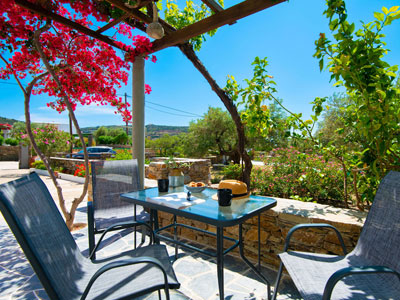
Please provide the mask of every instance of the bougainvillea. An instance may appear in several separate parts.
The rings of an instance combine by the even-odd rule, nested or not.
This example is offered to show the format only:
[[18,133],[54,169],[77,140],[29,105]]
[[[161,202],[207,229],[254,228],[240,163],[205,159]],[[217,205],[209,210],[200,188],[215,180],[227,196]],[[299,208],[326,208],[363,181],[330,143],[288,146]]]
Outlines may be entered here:
[[[19,6],[12,0],[2,0],[0,4],[0,60],[5,64],[0,70],[0,79],[15,78],[24,95],[25,117],[27,133],[32,146],[44,163],[56,188],[59,199],[60,208],[65,218],[66,224],[72,231],[75,213],[78,206],[83,200],[88,188],[89,176],[85,174],[85,182],[81,196],[72,200],[71,209],[67,210],[61,187],[58,183],[53,171],[46,156],[40,148],[31,126],[29,107],[32,94],[46,94],[56,99],[47,105],[62,113],[66,108],[83,145],[84,139],[74,113],[78,104],[87,105],[94,103],[98,105],[112,105],[120,113],[125,121],[129,121],[131,116],[128,106],[116,94],[116,89],[127,83],[128,78],[129,62],[133,62],[137,55],[141,55],[148,59],[148,52],[151,46],[150,42],[147,38],[133,35],[130,27],[122,24],[114,26],[118,33],[133,41],[131,46],[115,41],[108,44],[92,38],[66,26],[35,14]],[[95,30],[109,21],[109,17],[100,13],[102,4],[95,0],[29,0],[35,5],[64,17],[74,22]],[[84,166],[89,169],[86,147],[83,146],[85,157]],[[27,87],[22,86],[21,79],[28,77],[30,81]],[[123,58],[117,55],[116,51],[111,45],[123,50]],[[146,86],[146,93],[152,91],[150,87]],[[155,62],[156,58],[152,56],[151,60]]]
[[[123,23],[115,26],[116,31],[121,35],[131,40],[132,45],[130,45],[115,41],[118,46],[124,50],[124,56],[120,57],[114,48],[105,43],[78,32],[57,22],[52,22],[51,29],[41,34],[40,41],[48,60],[54,67],[63,86],[61,91],[50,75],[45,76],[37,82],[32,93],[36,95],[45,94],[57,98],[46,105],[60,112],[67,108],[62,98],[66,93],[74,109],[80,104],[87,105],[94,103],[101,105],[112,105],[122,116],[125,122],[131,120],[131,114],[122,98],[116,96],[116,90],[128,81],[129,62],[133,62],[137,55],[145,55],[146,59],[152,45],[147,37],[133,35],[131,27]],[[46,72],[42,66],[39,54],[33,45],[33,32],[47,23],[45,19],[17,5],[11,0],[0,1],[0,52],[3,56],[8,58],[7,64],[0,69],[0,79],[9,79],[13,73],[23,80],[27,76],[36,77]],[[50,10],[75,22],[95,30],[102,22],[109,21],[107,16],[100,13],[97,8],[98,4],[95,0],[65,1],[36,1],[36,4],[45,3],[45,9]],[[89,20],[88,16],[94,17],[96,26]],[[146,93],[150,93],[151,88],[146,84]],[[12,55],[6,55],[7,49]],[[151,60],[155,62],[156,58],[152,56]]]

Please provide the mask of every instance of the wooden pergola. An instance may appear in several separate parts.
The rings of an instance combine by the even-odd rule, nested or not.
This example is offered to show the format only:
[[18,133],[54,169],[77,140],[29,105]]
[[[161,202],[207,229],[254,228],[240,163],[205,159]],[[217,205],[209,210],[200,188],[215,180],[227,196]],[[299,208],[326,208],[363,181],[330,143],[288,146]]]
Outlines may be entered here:
[[[158,21],[162,26],[166,35],[160,39],[153,41],[152,51],[153,53],[172,46],[181,46],[186,43],[192,38],[208,32],[228,24],[232,25],[238,20],[286,1],[288,0],[245,0],[237,4],[227,8],[223,8],[216,0],[201,0],[214,14],[183,28],[177,29],[159,17]],[[146,25],[153,23],[153,4],[154,0],[137,0],[134,6],[128,4],[122,0],[104,0],[122,11],[121,17],[114,19],[98,30],[93,30],[55,13],[43,6],[29,2],[26,0],[15,0],[16,4],[37,14],[62,24],[119,49],[123,50],[114,40],[103,34],[104,31],[122,22],[146,32]],[[144,59],[141,57],[137,57],[133,65],[133,100],[132,107],[136,108],[132,112],[133,120],[133,157],[138,159],[142,185],[144,181],[144,67]],[[143,6],[147,8],[145,13],[140,10]],[[101,10],[101,0],[99,0],[99,10]]]

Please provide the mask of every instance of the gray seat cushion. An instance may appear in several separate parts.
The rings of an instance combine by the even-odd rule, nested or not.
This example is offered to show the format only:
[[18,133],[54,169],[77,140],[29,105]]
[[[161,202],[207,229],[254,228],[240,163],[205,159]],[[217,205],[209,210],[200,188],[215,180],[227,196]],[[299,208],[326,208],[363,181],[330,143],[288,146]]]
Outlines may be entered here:
[[[118,268],[108,271],[98,278],[92,287],[87,299],[116,299],[134,293],[148,293],[148,287],[160,288],[164,288],[164,280],[162,272],[158,268],[153,265],[147,264],[137,264],[135,265]],[[157,258],[166,268],[170,288],[177,288],[180,286],[169,261],[169,257],[165,245],[152,245],[147,247],[137,248],[136,250],[123,253],[117,256],[112,257],[112,259],[98,260],[93,263],[90,268],[80,271],[83,275],[81,279],[77,280],[79,287],[79,292],[83,292],[85,286],[92,275],[102,266],[113,261],[117,261],[129,259],[133,257],[140,257],[147,256]]]
[[[0,185],[0,205],[1,211],[46,290],[51,298],[71,300],[80,298],[92,276],[105,264],[130,258],[144,256],[156,258],[161,262],[168,274],[168,280],[170,288],[178,288],[179,284],[176,279],[165,245],[154,245],[143,247],[100,261],[92,261],[82,255],[44,183],[40,179],[37,174],[33,173],[15,181]],[[101,275],[95,282],[87,299],[115,299],[132,294],[150,292],[164,287],[164,279],[161,270],[151,264],[138,264],[130,266],[115,268]]]
[[[346,267],[367,266],[372,264],[354,255],[341,256],[309,253],[291,251],[280,254],[279,256],[304,300],[321,300],[325,286],[330,276],[336,271]],[[333,291],[331,299],[337,300],[352,299],[400,299],[400,282],[396,275],[384,274],[375,274],[371,275],[366,275],[348,276],[338,282]]]

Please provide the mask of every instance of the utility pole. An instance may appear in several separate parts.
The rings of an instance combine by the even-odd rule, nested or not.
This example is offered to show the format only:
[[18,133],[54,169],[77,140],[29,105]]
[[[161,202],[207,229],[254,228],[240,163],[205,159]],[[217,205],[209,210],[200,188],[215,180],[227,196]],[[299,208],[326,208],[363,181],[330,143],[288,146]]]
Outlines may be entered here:
[[[128,124],[128,120],[126,120],[125,124],[126,122],[126,133],[129,137]],[[127,103],[127,94],[125,91],[125,106]]]

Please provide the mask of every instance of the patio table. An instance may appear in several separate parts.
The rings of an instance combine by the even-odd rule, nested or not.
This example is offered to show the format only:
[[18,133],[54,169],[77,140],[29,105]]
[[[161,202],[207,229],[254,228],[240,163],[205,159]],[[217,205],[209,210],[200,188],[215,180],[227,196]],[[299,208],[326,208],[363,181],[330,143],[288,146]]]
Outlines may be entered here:
[[[239,246],[239,253],[244,262],[267,284],[268,300],[271,295],[269,280],[260,272],[260,214],[276,205],[276,200],[268,197],[251,195],[248,199],[232,200],[232,205],[227,207],[218,206],[218,201],[211,199],[217,190],[209,188],[200,193],[192,193],[193,197],[206,200],[204,202],[178,209],[151,201],[147,198],[167,196],[172,193],[183,192],[187,192],[185,187],[170,187],[168,193],[159,193],[157,188],[153,188],[126,193],[121,194],[122,199],[144,207],[150,209],[153,226],[157,240],[162,239],[180,246],[188,248],[216,258],[217,262],[217,274],[220,300],[224,299],[224,276],[223,272],[224,264],[224,255]],[[258,217],[258,268],[247,259],[244,254],[244,246],[242,234],[242,224],[247,220],[256,216]],[[198,248],[192,245],[177,240],[177,226],[193,229],[216,237],[216,251],[210,251]],[[176,216],[186,217],[185,218],[202,222],[216,227],[216,234],[205,230],[184,224],[176,223]],[[158,211],[170,213],[174,215],[174,222],[159,229],[158,218]],[[239,235],[238,240],[224,236],[223,229],[230,226],[239,226]],[[172,227],[174,230],[174,238],[162,234],[162,231]],[[233,245],[224,250],[223,239],[233,241]]]

